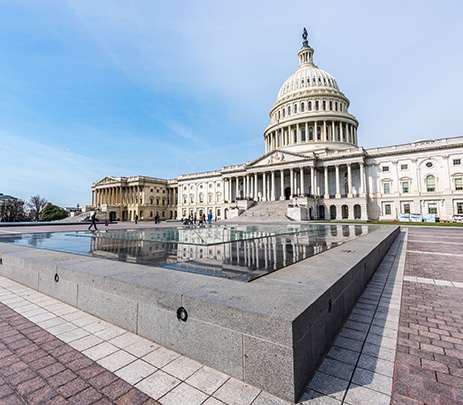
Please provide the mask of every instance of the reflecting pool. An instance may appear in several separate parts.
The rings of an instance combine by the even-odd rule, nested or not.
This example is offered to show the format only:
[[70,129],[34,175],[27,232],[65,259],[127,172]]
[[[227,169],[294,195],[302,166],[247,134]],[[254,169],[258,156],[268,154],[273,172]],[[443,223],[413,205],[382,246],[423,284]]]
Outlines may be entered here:
[[0,242],[108,259],[197,273],[243,281],[250,281],[374,231],[378,226],[358,224],[298,224],[276,225],[224,225],[205,227],[170,227],[124,230],[33,233],[0,236]]

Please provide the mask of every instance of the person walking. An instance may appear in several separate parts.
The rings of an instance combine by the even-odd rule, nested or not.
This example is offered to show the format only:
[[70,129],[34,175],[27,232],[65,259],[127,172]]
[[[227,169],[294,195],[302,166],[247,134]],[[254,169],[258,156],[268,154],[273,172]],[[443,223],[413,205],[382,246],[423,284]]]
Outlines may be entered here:
[[92,227],[93,226],[95,230],[98,230],[96,224],[96,212],[92,212],[94,213],[91,216],[91,223],[89,227],[88,228],[89,231]]

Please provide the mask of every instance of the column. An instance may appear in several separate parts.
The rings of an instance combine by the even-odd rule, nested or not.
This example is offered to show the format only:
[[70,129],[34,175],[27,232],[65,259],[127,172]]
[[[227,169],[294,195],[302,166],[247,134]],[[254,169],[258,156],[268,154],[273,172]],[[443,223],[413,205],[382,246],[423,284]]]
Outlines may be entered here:
[[340,181],[339,176],[340,178],[339,171],[339,166],[337,163],[335,166],[335,171],[336,177],[335,175],[336,181],[336,198],[340,198],[341,197],[340,192]]
[[324,194],[324,198],[329,198],[329,189],[328,172],[328,166],[325,166],[324,169],[324,188],[325,186]]
[[292,167],[290,170],[290,188],[291,194],[290,198],[294,193],[295,195],[294,182],[294,170]]
[[326,120],[324,120],[323,123],[323,141],[325,141],[326,142],[328,138],[327,135],[327,129]]
[[237,176],[235,176],[236,185],[235,186],[235,201],[238,200],[239,194],[239,177]]
[[360,162],[360,189],[359,191],[361,196],[364,196],[365,192],[365,174],[364,163],[362,162]]
[[263,178],[262,183],[263,181],[263,186],[262,199],[263,201],[267,201],[267,195],[266,178],[266,174],[264,171],[262,174]]
[[282,169],[280,169],[280,200],[283,200],[285,198],[284,195],[284,170]]
[[273,169],[271,172],[271,201],[275,201],[275,172]]
[[315,195],[315,175],[314,166],[312,166],[310,167],[311,173],[310,171],[311,177],[311,182],[310,193],[311,195]]
[[348,172],[348,188],[347,193],[348,191],[348,197],[351,198],[353,197],[352,192],[352,176],[351,163],[349,163],[347,164]]
[[300,180],[301,188],[300,192],[303,197],[305,193],[304,186],[304,169],[302,166],[300,169]]
[[253,196],[255,200],[257,200],[258,194],[258,177],[257,179],[258,174],[256,172],[254,175],[254,194]]

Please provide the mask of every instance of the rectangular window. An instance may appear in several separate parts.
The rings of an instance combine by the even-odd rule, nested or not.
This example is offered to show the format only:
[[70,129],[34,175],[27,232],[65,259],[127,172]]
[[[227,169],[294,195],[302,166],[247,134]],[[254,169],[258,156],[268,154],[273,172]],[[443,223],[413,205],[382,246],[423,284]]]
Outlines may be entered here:
[[301,141],[304,142],[306,141],[306,134],[305,129],[302,129],[301,132]]
[[461,165],[461,159],[453,159],[453,165]]
[[389,166],[383,166],[382,169],[383,172],[388,172],[389,170]]
[[385,207],[385,215],[391,215],[392,211],[391,206],[391,204],[385,204],[384,209]]
[[409,214],[411,213],[410,209],[410,205],[409,203],[405,203],[403,206],[403,209],[404,213]]
[[409,182],[407,181],[403,181],[402,184],[402,192],[404,193],[408,193],[409,191]]
[[401,170],[403,171],[408,170],[408,164],[401,164]]
[[436,214],[436,216],[438,212],[437,211],[437,203],[429,203],[428,206],[428,213],[431,214]]
[[457,202],[457,214],[463,214],[463,202]]
[[455,178],[455,190],[463,190],[463,179],[461,178]]
[[389,194],[390,192],[390,183],[384,183],[383,186],[383,193],[385,194]]

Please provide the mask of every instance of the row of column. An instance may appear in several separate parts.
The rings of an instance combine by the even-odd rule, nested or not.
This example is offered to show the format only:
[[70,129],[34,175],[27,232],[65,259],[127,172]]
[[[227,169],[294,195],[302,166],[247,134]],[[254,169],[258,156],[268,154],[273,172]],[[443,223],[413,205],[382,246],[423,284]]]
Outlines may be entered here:
[[[143,196],[144,186],[110,186],[112,187],[98,188],[92,191],[92,206],[107,205],[128,205],[147,204],[150,202],[145,199],[150,197]],[[168,188],[166,192],[167,206],[177,206],[177,192],[175,188]],[[152,195],[154,199],[159,197]]]
[[[320,187],[323,183],[325,199],[329,197],[329,166],[323,167],[323,173],[314,167],[300,167],[285,169],[268,170],[268,171],[231,176],[225,179],[225,200],[229,202],[237,198],[250,198],[256,200],[273,201],[287,197],[291,198],[294,195],[299,196],[303,196],[307,194],[315,194],[320,195]],[[353,163],[347,163],[347,174],[346,185],[347,189],[341,190],[340,164],[333,165],[335,174],[335,197],[340,198],[344,193],[349,197],[353,197],[352,170]],[[365,192],[365,173],[364,162],[354,164],[359,166],[359,170],[360,184],[358,184],[358,192],[361,194]],[[310,170],[310,184],[307,190],[306,189],[306,168]],[[276,176],[277,171],[279,174],[279,194],[277,195],[277,186],[278,182]],[[286,181],[285,171],[289,171],[289,185]],[[285,196],[285,191],[289,187],[290,196]]]
[[[306,122],[301,124],[290,125],[276,128],[266,134],[266,153],[279,147],[288,146],[320,141],[321,142],[345,142],[357,145],[357,129],[354,124],[341,122],[323,120],[321,121]],[[310,134],[310,128],[312,131]]]

